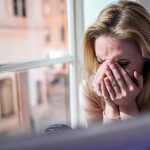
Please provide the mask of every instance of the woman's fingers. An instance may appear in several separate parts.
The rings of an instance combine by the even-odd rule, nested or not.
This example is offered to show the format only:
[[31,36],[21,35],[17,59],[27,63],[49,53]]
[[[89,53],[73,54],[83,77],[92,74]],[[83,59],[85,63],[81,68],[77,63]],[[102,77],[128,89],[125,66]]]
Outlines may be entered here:
[[[111,100],[111,96],[112,98],[115,97],[115,93],[113,93],[113,92],[110,85],[109,80],[106,76],[103,80],[102,78],[101,85],[101,87],[102,95],[106,103],[107,103],[112,106],[117,105]],[[108,87],[108,91],[107,89]],[[109,92],[110,90],[110,94]]]
[[109,79],[110,78],[105,77],[107,78],[104,78],[104,82],[107,90],[111,99],[111,100],[115,100],[116,95],[111,83]]
[[[132,80],[130,76],[120,65],[109,60],[109,61],[103,63],[99,69],[98,69],[94,79],[93,82],[93,88],[97,95],[100,96],[105,95],[105,97],[109,97],[109,99],[114,99],[115,96],[113,95],[121,94],[124,96],[126,96],[128,91],[136,91],[139,90],[140,92],[143,87],[143,76],[136,71],[134,71],[134,76],[135,82]],[[103,94],[102,92],[103,90]]]
[[143,76],[136,71],[134,71],[134,76],[137,82],[136,83],[139,89],[142,90],[143,86]]
[[102,94],[105,100],[111,99],[110,98],[110,96],[108,92],[104,81],[106,79],[102,79],[104,80],[101,80],[101,86]]
[[102,79],[106,76],[105,72],[106,68],[107,70],[108,64],[109,61],[105,61],[99,68],[97,71],[92,83],[93,89],[95,93],[99,96],[101,96],[101,89],[100,84]]
[[122,77],[127,88],[131,91],[135,88],[135,85],[128,73],[118,64],[116,64],[117,67],[119,71],[122,75]]
[[102,79],[103,79],[105,75],[105,71],[108,65],[108,62],[110,61],[105,61],[99,68],[96,73],[95,77],[94,77],[92,85],[94,86],[94,85],[98,83],[99,85]]
[[108,67],[106,71],[106,74],[109,79],[109,83],[111,80],[111,84],[115,92],[116,93],[120,93],[121,91],[117,82],[115,78],[114,79],[114,74],[113,76],[112,72],[109,67]]
[[137,88],[141,90],[143,87],[143,76],[136,71],[134,71],[134,79],[137,81],[134,82],[131,78],[129,74],[118,64],[116,64],[117,67],[119,71],[122,75],[123,80],[126,86],[129,90],[129,91],[133,91],[133,89],[137,89]]
[[125,93],[126,95],[126,88],[127,90],[126,85],[124,81],[121,73],[118,69],[116,65],[117,64],[111,63],[109,66],[114,77],[116,81],[117,82],[121,92],[124,94]]

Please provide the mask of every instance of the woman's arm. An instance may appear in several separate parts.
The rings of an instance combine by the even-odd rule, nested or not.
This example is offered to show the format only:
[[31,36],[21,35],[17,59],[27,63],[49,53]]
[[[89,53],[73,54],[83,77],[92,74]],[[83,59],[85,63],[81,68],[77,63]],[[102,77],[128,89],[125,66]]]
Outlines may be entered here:
[[105,102],[102,98],[102,97],[97,96],[92,90],[93,90],[91,86],[85,81],[81,83],[80,90],[80,94],[79,92],[80,98],[80,104],[82,112],[83,117],[85,121],[87,127],[93,124],[97,123],[101,123],[105,124],[118,121],[120,118],[119,110],[117,105],[111,105]]
[[119,107],[120,114],[121,120],[124,120],[129,118],[129,119],[134,117],[135,116],[139,114],[139,112],[136,102],[131,105],[129,106],[131,107]]
[[92,86],[90,81],[86,81],[84,80],[80,85],[79,94],[80,108],[81,106],[82,117],[84,120],[86,124],[86,126],[89,126],[96,123],[102,123],[103,119],[103,111],[101,103],[100,97],[95,94],[92,90]]
[[120,114],[119,109],[117,105],[116,106],[112,106],[108,104],[107,105],[106,103],[105,108],[103,112],[103,124],[112,123],[120,120]]

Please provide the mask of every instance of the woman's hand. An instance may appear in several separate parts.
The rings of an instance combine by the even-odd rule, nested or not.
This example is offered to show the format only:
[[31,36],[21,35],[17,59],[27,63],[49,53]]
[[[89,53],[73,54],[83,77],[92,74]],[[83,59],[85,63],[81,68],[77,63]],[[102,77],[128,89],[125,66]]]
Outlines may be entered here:
[[134,83],[129,75],[122,67],[117,64],[113,62],[109,62],[108,65],[106,72],[106,77],[103,77],[105,78],[101,80],[101,89],[103,97],[108,100],[109,98],[109,101],[112,101],[120,107],[123,108],[132,108],[132,106],[135,106],[136,102],[135,100],[137,96],[141,91],[143,87],[143,78],[141,74],[140,74],[136,71],[134,71],[134,77],[136,81],[136,83]]
[[102,79],[105,77],[106,77],[106,76],[105,72],[108,66],[109,61],[110,60],[106,61],[100,65],[100,66],[97,71],[93,80],[93,83],[92,84],[94,92],[99,96],[101,96],[102,92],[101,94],[101,89],[99,88],[101,88],[100,84]]
[[104,83],[103,84],[103,80],[106,76],[106,71],[108,67],[108,65],[110,62],[110,60],[108,60],[104,62],[98,69],[95,75],[92,85],[93,85],[93,89],[94,91],[97,95],[102,97],[105,102],[106,103],[113,107],[116,107],[116,103],[115,105],[114,102],[107,96],[108,94],[108,92]]

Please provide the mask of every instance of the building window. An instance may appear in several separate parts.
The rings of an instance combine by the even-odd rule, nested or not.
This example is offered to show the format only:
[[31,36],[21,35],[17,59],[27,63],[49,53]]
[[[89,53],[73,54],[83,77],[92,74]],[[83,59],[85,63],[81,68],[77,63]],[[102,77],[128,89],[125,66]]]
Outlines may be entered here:
[[64,42],[65,40],[65,31],[64,27],[61,27],[60,30],[61,41]]
[[14,9],[13,7],[14,13],[15,14],[13,15],[18,16],[18,9],[17,4],[17,0],[13,0],[13,5]]
[[45,37],[45,39],[46,43],[50,43],[51,41],[51,39],[50,32],[48,32]]
[[19,16],[26,17],[26,0],[13,0],[13,10],[14,16]]
[[24,0],[22,0],[22,16],[25,17],[26,17],[26,1]]

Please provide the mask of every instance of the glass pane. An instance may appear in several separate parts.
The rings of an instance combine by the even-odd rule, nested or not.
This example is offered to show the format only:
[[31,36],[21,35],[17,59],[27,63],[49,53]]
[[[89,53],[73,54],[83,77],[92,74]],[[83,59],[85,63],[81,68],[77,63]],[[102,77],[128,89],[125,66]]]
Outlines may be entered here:
[[1,54],[0,64],[17,61],[25,61],[39,59],[45,57],[53,58],[57,58],[68,54],[67,45],[67,22],[66,0],[37,0],[39,1],[31,0],[13,0],[8,1],[2,0],[0,3],[0,56]]
[[55,64],[45,67],[37,68],[22,72],[0,74],[0,135],[4,134],[17,134],[31,132],[42,133],[48,126],[56,124],[64,124],[70,126],[69,99],[69,88],[68,68],[68,64]]

